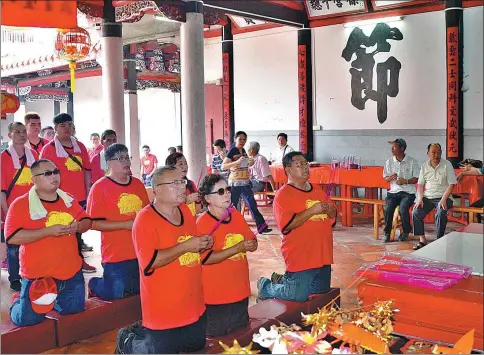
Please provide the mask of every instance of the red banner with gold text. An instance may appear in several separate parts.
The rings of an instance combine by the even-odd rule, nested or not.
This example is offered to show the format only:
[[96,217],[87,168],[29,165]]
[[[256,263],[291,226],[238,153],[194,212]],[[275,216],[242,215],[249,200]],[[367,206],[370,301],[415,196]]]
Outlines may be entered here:
[[306,45],[298,45],[298,85],[299,107],[299,151],[303,153],[307,153],[308,147],[307,137],[308,133],[307,112],[307,83],[306,72],[307,58]]
[[458,112],[459,90],[458,84],[459,82],[458,57],[458,43],[459,39],[457,27],[449,27],[447,30],[447,130],[446,153],[446,158],[458,158],[459,154],[458,147],[459,149],[459,125]]
[[59,28],[77,28],[77,1],[67,0],[60,1],[56,0],[1,0],[1,25],[7,26],[26,27]]
[[229,58],[229,53],[223,53],[223,138],[225,142],[227,147],[231,146],[232,137],[230,137],[231,126],[230,107],[230,89]]

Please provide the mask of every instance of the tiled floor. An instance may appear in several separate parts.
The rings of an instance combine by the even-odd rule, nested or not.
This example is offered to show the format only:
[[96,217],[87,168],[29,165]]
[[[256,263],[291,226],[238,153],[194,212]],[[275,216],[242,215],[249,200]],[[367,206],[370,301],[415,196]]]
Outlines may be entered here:
[[[414,240],[402,243],[396,242],[384,244],[379,240],[375,241],[373,237],[373,227],[372,220],[359,221],[357,226],[349,228],[341,227],[339,223],[334,229],[334,262],[332,276],[332,286],[341,288],[342,292],[341,301],[342,307],[351,307],[357,305],[357,288],[358,282],[354,283],[355,279],[352,275],[359,268],[377,259],[385,252],[391,252],[410,253]],[[248,253],[252,294],[250,302],[254,303],[257,292],[256,282],[262,276],[270,277],[273,271],[284,273],[284,266],[281,256],[280,249],[282,237],[274,222],[270,208],[264,208],[262,211],[273,231],[270,235],[258,236],[259,248],[255,253]],[[78,354],[87,353],[98,354],[114,352],[116,335],[118,331],[114,330],[71,345],[46,352],[53,354]],[[98,268],[98,272],[94,274],[85,274],[86,278],[102,275],[100,255],[100,240],[98,232],[89,232],[84,235],[86,243],[94,246],[94,252],[86,253],[87,261]],[[8,286],[7,273],[2,269],[1,276],[1,318],[8,317],[8,311],[11,301],[11,292]],[[430,240],[435,237],[433,225],[427,227]],[[458,229],[460,225],[449,223],[448,227],[449,231]]]

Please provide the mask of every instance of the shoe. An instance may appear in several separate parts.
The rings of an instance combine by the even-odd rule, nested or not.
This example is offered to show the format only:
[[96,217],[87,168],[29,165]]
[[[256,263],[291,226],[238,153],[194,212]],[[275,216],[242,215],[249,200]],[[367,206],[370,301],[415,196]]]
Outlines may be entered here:
[[284,275],[276,273],[277,272],[273,272],[271,276],[271,280],[273,284],[278,284],[283,277]]
[[94,273],[98,270],[96,268],[88,264],[83,260],[82,269],[83,272],[86,273]]
[[20,280],[15,280],[10,282],[10,288],[11,290],[16,292],[20,292],[21,288],[21,284]]
[[382,240],[384,243],[388,243],[390,240],[390,235],[386,234],[385,234]]
[[93,247],[91,246],[89,246],[83,242],[81,248],[82,251],[93,251]]
[[408,239],[409,233],[403,233],[399,236],[398,240],[402,242],[406,241]]
[[134,337],[136,333],[132,333],[129,328],[123,328],[119,329],[118,334],[117,332],[116,343],[115,354],[125,354],[125,347],[128,341]]
[[267,227],[265,228],[261,231],[261,234],[266,234],[272,232],[272,229],[271,229]]
[[264,300],[264,298],[260,296],[260,291],[262,286],[262,282],[266,280],[266,278],[262,277],[257,281],[257,288],[258,292],[257,293],[256,303],[260,302],[258,301]]
[[6,260],[4,260],[1,264],[1,269],[8,270],[8,264]]
[[418,243],[413,246],[413,250],[418,250],[426,246],[427,244],[427,242],[425,242],[419,241]]

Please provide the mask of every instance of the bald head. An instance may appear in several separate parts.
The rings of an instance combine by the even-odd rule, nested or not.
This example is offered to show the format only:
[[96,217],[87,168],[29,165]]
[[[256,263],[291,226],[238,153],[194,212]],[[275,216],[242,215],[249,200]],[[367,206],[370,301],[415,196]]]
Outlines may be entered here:
[[[152,186],[155,187],[161,183],[169,182],[170,178],[177,173],[177,169],[175,167],[171,166],[164,166],[155,170],[155,171],[152,175]],[[173,180],[175,179],[170,179]]]
[[54,163],[47,159],[39,159],[32,164],[31,169],[33,183],[34,183],[38,192],[44,193],[48,193],[55,192],[59,188],[60,184],[60,173]]
[[54,163],[48,159],[43,158],[36,161],[32,164],[31,169],[32,175],[36,175],[37,174],[42,173],[47,170],[52,170],[56,169],[56,167]]
[[8,129],[9,133],[11,133],[15,131],[23,128],[25,129],[25,125],[21,122],[13,122],[8,125]]

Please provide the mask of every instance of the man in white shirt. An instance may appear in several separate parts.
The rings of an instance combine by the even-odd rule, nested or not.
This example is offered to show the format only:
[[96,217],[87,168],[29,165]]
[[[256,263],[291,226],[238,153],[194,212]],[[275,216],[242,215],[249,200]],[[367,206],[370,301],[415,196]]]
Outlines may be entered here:
[[422,165],[419,176],[418,183],[417,201],[412,214],[413,215],[414,235],[419,237],[419,242],[414,247],[415,251],[427,245],[424,228],[424,220],[427,214],[435,208],[436,210],[435,222],[436,226],[437,238],[442,237],[445,232],[447,221],[447,213],[449,209],[453,207],[453,202],[449,197],[457,181],[454,169],[451,163],[445,159],[441,159],[442,150],[440,144],[434,143],[428,145],[428,155],[430,159]]
[[417,160],[405,154],[407,146],[405,140],[399,138],[394,141],[389,142],[392,146],[392,151],[393,157],[387,160],[384,167],[383,176],[386,181],[390,183],[390,189],[387,194],[386,202],[384,235],[383,242],[388,242],[392,228],[393,217],[396,207],[400,205],[400,213],[402,221],[402,227],[403,231],[399,238],[400,241],[405,241],[412,229],[410,222],[410,216],[409,212],[410,206],[414,203],[416,191],[415,184],[417,183],[420,167]]
[[248,152],[248,156],[254,159],[254,165],[248,168],[251,175],[252,190],[254,193],[266,191],[275,191],[275,183],[271,173],[270,167],[268,162],[266,158],[259,154],[260,146],[259,142],[250,142]]
[[277,164],[282,164],[283,157],[287,154],[294,151],[294,149],[290,146],[287,143],[288,138],[287,134],[283,133],[279,133],[277,137],[279,148],[276,154],[276,158],[272,161],[276,163]]

